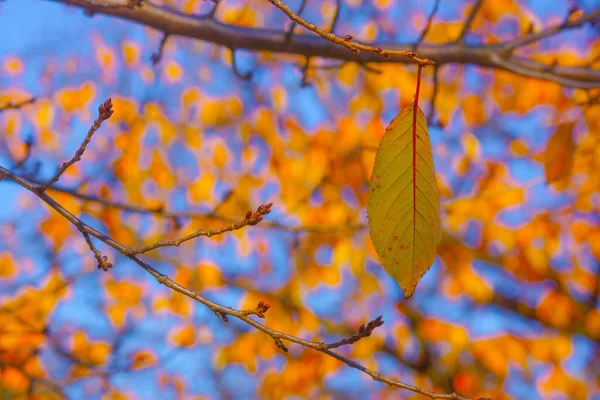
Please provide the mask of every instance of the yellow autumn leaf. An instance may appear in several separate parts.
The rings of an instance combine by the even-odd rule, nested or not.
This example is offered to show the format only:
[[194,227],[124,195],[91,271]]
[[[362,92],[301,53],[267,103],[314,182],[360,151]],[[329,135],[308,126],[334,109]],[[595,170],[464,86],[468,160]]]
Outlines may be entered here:
[[414,103],[402,110],[392,121],[388,127],[377,151],[370,185],[367,209],[371,239],[382,264],[386,270],[404,289],[406,297],[411,297],[418,282],[434,261],[437,245],[441,239],[441,225],[439,203],[431,146],[424,115],[418,107],[415,116]]
[[571,175],[573,160],[574,147],[573,134],[574,122],[559,124],[555,132],[549,139],[544,155],[544,165],[546,180],[548,184],[561,180],[566,179]]

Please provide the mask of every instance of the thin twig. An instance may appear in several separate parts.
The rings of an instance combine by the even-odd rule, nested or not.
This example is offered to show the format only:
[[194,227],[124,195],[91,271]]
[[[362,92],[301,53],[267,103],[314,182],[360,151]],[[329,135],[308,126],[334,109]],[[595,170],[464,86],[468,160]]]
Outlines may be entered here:
[[165,46],[169,37],[169,34],[165,33],[164,33],[160,43],[159,46],[158,51],[152,54],[151,56],[151,60],[153,65],[157,65],[161,60],[162,59]]
[[109,9],[113,9],[124,8],[133,9],[137,7],[141,7],[144,0],[85,0],[91,6],[99,7]]
[[471,29],[472,24],[483,3],[484,0],[477,0],[470,12],[456,41],[458,43],[464,43],[467,35]]
[[239,78],[243,80],[251,80],[251,79],[253,75],[252,71],[250,71],[246,73],[242,73],[239,69],[237,65],[236,53],[235,49],[231,48],[230,47],[232,62],[232,69],[235,75]]
[[[286,43],[289,43],[293,36],[297,23],[296,21],[292,21],[291,25],[287,33],[286,34]],[[299,9],[297,13],[298,16],[300,16],[304,10],[305,6],[306,6],[307,0],[302,0],[302,2]]]
[[413,50],[414,48],[416,52],[417,47],[421,44],[429,31],[430,28],[434,17],[438,9],[440,2],[440,0],[435,0],[434,6],[431,13],[430,14],[425,27],[421,33],[421,34],[417,41],[414,45]]
[[336,10],[330,27],[329,30],[331,33],[334,33],[337,24],[339,20],[340,12],[341,14],[342,1],[340,0],[336,0]]
[[80,231],[84,237],[90,249],[93,253],[98,263],[97,268],[107,271],[114,266],[109,262],[107,257],[102,255],[96,248],[93,244],[89,235],[86,231],[80,229]]
[[306,87],[311,85],[308,81],[308,71],[310,67],[310,57],[306,57],[304,67],[303,65],[302,72],[302,76],[301,87]]
[[243,220],[234,223],[217,229],[207,230],[202,229],[184,237],[175,240],[165,241],[160,241],[148,246],[137,249],[132,249],[128,251],[128,255],[142,254],[161,247],[174,246],[178,247],[183,243],[201,236],[210,237],[223,234],[223,233],[241,229],[246,226],[256,225],[263,220],[263,216],[269,214],[271,211],[272,203],[265,205],[260,205],[255,212],[249,211],[248,212]]
[[200,16],[201,19],[214,19],[215,16],[218,8],[222,1],[217,1],[213,0],[214,5],[213,6],[209,12],[204,15]]
[[356,362],[340,355],[327,348],[322,342],[315,342],[307,340],[272,329],[250,318],[247,310],[237,310],[220,305],[177,283],[134,255],[131,248],[121,244],[84,223],[59,204],[44,192],[40,190],[40,186],[17,175],[0,166],[0,175],[15,182],[31,192],[56,211],[83,232],[95,237],[125,255],[149,273],[160,283],[204,305],[223,318],[230,316],[234,317],[269,335],[281,349],[288,350],[283,341],[294,343],[316,350],[336,359],[353,368],[357,369],[370,376],[375,380],[385,383],[389,385],[422,394],[433,399],[443,399],[468,400],[454,393],[448,394],[435,393],[425,389],[388,378],[378,372],[371,370]]
[[73,158],[68,161],[63,163],[53,178],[40,188],[40,190],[44,191],[53,184],[58,181],[62,174],[72,165],[81,160],[81,158],[94,133],[98,130],[103,122],[111,117],[112,113],[113,115],[111,98],[110,98],[98,107],[98,116],[85,138],[76,152]]
[[366,325],[364,324],[359,328],[358,333],[348,338],[343,339],[333,343],[324,346],[328,349],[337,348],[345,345],[352,344],[364,338],[371,336],[372,332],[378,327],[383,325],[384,323],[381,315],[375,319],[371,321],[369,321]]
[[[285,44],[285,32],[279,32],[266,28],[247,28],[218,22],[213,19],[184,14],[144,1],[142,6],[133,10],[125,8],[105,8],[94,6],[83,0],[51,0],[139,23],[165,33],[202,40],[223,46],[252,51],[290,54],[364,63],[410,63],[414,61],[409,58],[399,57],[386,58],[375,52],[352,52],[341,46],[332,46],[330,42],[312,34],[295,33],[293,43]],[[558,83],[565,86],[584,89],[600,88],[600,71],[586,66],[555,66],[550,73],[539,74],[545,67],[544,63],[528,58],[515,58],[512,63],[497,63],[497,55],[504,53],[501,45],[454,43],[449,42],[441,45],[423,44],[419,45],[419,56],[433,60],[438,65],[452,63],[477,65],[486,68],[505,70],[515,74]],[[370,47],[374,49],[385,48],[401,51],[413,50],[414,43],[390,42],[371,42]]]
[[503,51],[508,53],[519,47],[522,47],[533,43],[556,34],[565,30],[579,27],[585,23],[594,21],[600,18],[600,8],[595,10],[572,20],[567,20],[560,24],[554,25],[537,33],[533,33],[513,39],[500,45]]
[[10,101],[4,105],[0,105],[0,113],[4,111],[9,110],[19,109],[27,105],[34,103],[37,99],[36,97],[32,97],[23,101],[15,102]]
[[391,56],[397,56],[408,57],[422,65],[431,65],[435,64],[433,61],[426,59],[419,58],[414,51],[407,51],[385,50],[381,48],[377,48],[353,41],[353,36],[347,35],[342,38],[330,32],[328,32],[305,20],[296,14],[288,7],[279,0],[267,0],[282,11],[293,21],[326,39],[332,42],[343,46],[349,49],[351,52],[358,53],[362,51],[370,52],[378,54],[387,59],[391,58]]

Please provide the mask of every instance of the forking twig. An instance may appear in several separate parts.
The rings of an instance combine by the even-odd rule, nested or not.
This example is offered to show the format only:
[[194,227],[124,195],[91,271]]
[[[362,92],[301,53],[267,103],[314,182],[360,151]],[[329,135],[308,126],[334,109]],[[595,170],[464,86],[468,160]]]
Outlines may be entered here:
[[305,20],[295,13],[288,7],[279,0],[267,0],[282,11],[294,22],[306,28],[324,38],[332,42],[343,46],[355,53],[362,51],[370,52],[378,54],[385,58],[389,59],[392,56],[399,56],[411,58],[420,65],[432,65],[436,63],[428,59],[419,58],[414,51],[406,51],[386,50],[378,47],[374,47],[353,41],[353,36],[347,35],[342,38],[331,32],[328,32]]

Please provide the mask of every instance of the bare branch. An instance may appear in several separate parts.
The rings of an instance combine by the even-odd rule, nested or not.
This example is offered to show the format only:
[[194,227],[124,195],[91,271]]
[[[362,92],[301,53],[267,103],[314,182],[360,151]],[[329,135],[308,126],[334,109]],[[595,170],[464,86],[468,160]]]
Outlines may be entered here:
[[128,8],[133,9],[142,5],[143,0],[85,0],[90,4],[88,5],[92,6],[107,8]]
[[[249,28],[224,24],[209,18],[188,15],[144,2],[141,7],[132,10],[125,8],[105,8],[91,5],[84,0],[50,0],[83,8],[137,22],[168,34],[194,38],[231,48],[309,56],[357,62],[361,64],[372,63],[410,63],[414,61],[405,57],[392,56],[388,59],[375,52],[353,52],[342,46],[332,46],[330,41],[311,34],[295,34],[292,43],[285,42],[285,32],[258,28]],[[525,68],[515,68],[513,64],[498,63],[496,56],[504,49],[497,45],[469,45],[462,43],[447,43],[440,45],[423,44],[419,46],[419,56],[432,60],[438,65],[453,63],[478,65],[484,67],[506,70],[521,75],[560,83],[570,87],[589,89],[600,88],[600,70],[587,67],[555,66],[549,73],[541,75],[537,72],[547,69],[547,64],[524,58],[514,58],[513,63],[517,63]],[[374,49],[383,48],[398,52],[413,50],[413,43],[376,42],[368,45]]]
[[302,68],[302,78],[301,87],[306,87],[311,85],[308,81],[308,71],[310,68],[310,57],[306,57],[304,66]]
[[158,51],[152,54],[151,56],[151,60],[153,65],[156,65],[161,61],[166,43],[169,37],[169,35],[165,33],[163,36],[159,45]]
[[490,58],[495,64],[504,69],[518,74],[525,75],[539,79],[552,81],[567,87],[578,87],[591,89],[592,88],[600,87],[600,81],[597,83],[591,82],[591,84],[586,83],[582,84],[574,78],[560,76],[555,72],[558,70],[558,66],[550,66],[542,64],[543,68],[529,68],[523,64],[524,59],[522,59],[515,57],[505,58],[496,53],[491,53]]
[[432,22],[433,19],[439,7],[440,1],[441,0],[435,0],[434,6],[430,15],[428,19],[425,27],[421,33],[420,37],[414,45],[414,49],[415,49],[421,44],[428,32],[431,26]]
[[214,5],[210,11],[206,14],[202,16],[201,17],[201,18],[214,19],[214,17],[216,13],[219,6],[222,2],[218,0],[212,0],[214,4]]
[[332,33],[334,33],[336,26],[339,20],[339,16],[341,12],[341,9],[342,5],[341,0],[336,0],[336,10],[330,27],[329,30]]
[[270,305],[261,301],[261,303],[260,301],[255,309],[247,310],[241,310],[240,312],[246,316],[251,315],[256,315],[260,318],[265,318],[264,312],[265,313],[266,313],[270,307]]
[[[292,21],[292,23],[287,33],[286,34],[286,41],[289,42],[292,38],[295,29],[297,25],[297,21]],[[307,1],[308,0],[302,0],[302,1],[301,5],[297,14],[299,16],[301,15],[306,5]]]
[[483,3],[483,0],[477,0],[470,12],[467,18],[459,36],[456,41],[458,43],[464,43],[465,39],[471,28],[473,22],[477,14]]
[[53,178],[40,188],[41,191],[44,191],[53,184],[58,181],[61,175],[72,165],[81,160],[81,158],[94,133],[98,130],[103,122],[111,117],[113,113],[111,100],[110,98],[98,107],[98,117],[94,122],[87,135],[76,152],[73,158],[62,164],[60,168]]
[[109,262],[107,257],[102,255],[94,246],[88,233],[82,230],[80,230],[95,257],[98,262],[97,268],[107,271],[114,266]]
[[7,110],[15,109],[19,109],[27,105],[34,103],[37,99],[36,97],[32,97],[24,101],[14,102],[10,101],[4,105],[0,105],[0,113]]
[[232,69],[235,75],[239,78],[243,80],[251,80],[253,74],[252,71],[250,71],[246,73],[242,73],[239,69],[237,65],[236,58],[236,54],[235,49],[231,48],[230,51],[231,51],[232,63]]
[[148,246],[141,248],[128,250],[127,255],[131,255],[142,254],[161,247],[174,246],[178,247],[183,243],[201,236],[210,237],[232,231],[237,230],[249,225],[255,225],[263,220],[263,216],[271,212],[272,203],[265,205],[260,205],[255,212],[248,211],[244,219],[242,220],[218,229],[206,230],[201,229],[189,235],[175,240],[167,241],[160,241]]
[[[39,185],[29,181],[15,174],[0,166],[0,175],[13,181],[30,191],[74,225],[82,232],[95,237],[125,255],[149,273],[160,283],[206,306],[226,321],[228,316],[232,316],[261,331],[273,338],[277,346],[287,351],[283,341],[294,343],[319,351],[342,362],[351,367],[360,370],[374,379],[392,386],[408,390],[425,395],[433,399],[443,399],[468,400],[454,393],[448,394],[435,393],[425,389],[388,378],[378,372],[371,370],[356,362],[340,355],[327,348],[323,343],[310,341],[272,329],[250,318],[249,315],[256,315],[256,310],[260,309],[264,314],[267,304],[259,304],[254,313],[243,310],[237,310],[223,306],[208,299],[193,291],[182,286],[132,254],[132,249],[117,242],[84,223],[55,201],[42,190]],[[380,318],[370,322],[373,328],[380,325]],[[359,330],[359,335],[365,333],[366,327]]]
[[[54,186],[49,189],[59,192],[71,195],[85,201],[101,204],[107,207],[119,209],[125,211],[146,214],[150,214],[169,219],[187,218],[199,220],[211,219],[232,222],[239,221],[237,219],[214,212],[203,213],[193,212],[174,212],[166,210],[162,206],[157,208],[153,208],[103,199],[97,196],[81,193],[75,190],[58,186]],[[368,227],[364,224],[349,224],[334,226],[317,226],[313,225],[307,226],[300,225],[296,226],[285,225],[276,221],[271,221],[263,221],[256,227],[271,228],[285,231],[296,232],[308,232],[328,234],[343,231],[350,231],[366,229]]]
[[359,328],[358,333],[348,338],[329,344],[325,345],[326,348],[329,349],[340,347],[344,345],[352,344],[366,337],[369,337],[376,328],[383,325],[384,323],[381,315],[375,319],[368,322],[365,326],[364,324]]
[[279,0],[267,0],[271,3],[285,13],[290,19],[322,37],[332,42],[345,47],[352,52],[357,53],[364,51],[378,54],[387,59],[393,55],[407,57],[417,62],[421,65],[431,65],[435,63],[427,59],[419,58],[414,51],[404,51],[386,50],[379,47],[374,47],[353,41],[353,36],[347,35],[342,38],[332,33],[321,29],[315,25],[308,22],[295,13],[288,7]]
[[567,20],[562,23],[543,30],[537,33],[533,33],[513,39],[500,45],[504,52],[509,52],[519,47],[522,47],[533,43],[556,34],[567,29],[571,29],[579,27],[585,23],[594,21],[600,19],[600,8],[598,9],[571,20]]

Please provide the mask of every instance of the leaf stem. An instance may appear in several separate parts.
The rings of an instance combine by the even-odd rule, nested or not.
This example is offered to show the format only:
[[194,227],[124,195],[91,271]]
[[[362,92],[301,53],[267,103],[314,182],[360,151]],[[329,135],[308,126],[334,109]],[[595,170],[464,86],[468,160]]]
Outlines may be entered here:
[[[424,67],[419,63],[418,70],[417,83],[413,108],[413,166],[412,164],[413,172],[412,182],[413,186],[413,238],[416,233],[416,221],[417,201],[416,197],[417,185],[416,180],[417,164],[417,117],[418,103],[420,87],[422,67]],[[412,296],[412,291],[406,293],[408,298]],[[414,260],[414,245],[412,259]],[[413,282],[411,282],[411,286],[414,287]]]

